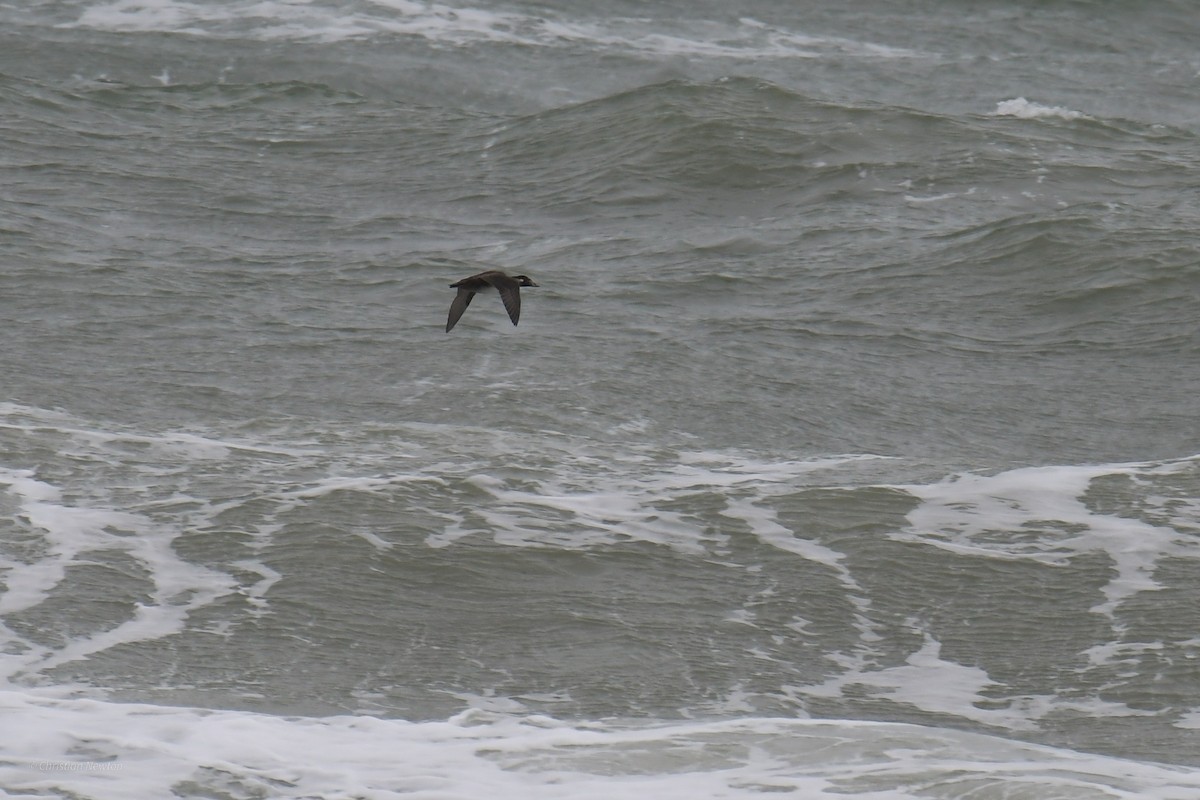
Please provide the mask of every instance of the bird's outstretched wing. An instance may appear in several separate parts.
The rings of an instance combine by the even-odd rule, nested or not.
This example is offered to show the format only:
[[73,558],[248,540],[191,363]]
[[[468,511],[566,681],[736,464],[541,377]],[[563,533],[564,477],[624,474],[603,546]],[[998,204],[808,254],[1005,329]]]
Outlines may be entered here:
[[521,303],[518,282],[512,278],[499,272],[490,272],[479,275],[497,290],[514,326],[518,324],[520,313]]
[[446,328],[447,334],[456,325],[467,308],[476,293],[464,287],[460,287],[450,307]]

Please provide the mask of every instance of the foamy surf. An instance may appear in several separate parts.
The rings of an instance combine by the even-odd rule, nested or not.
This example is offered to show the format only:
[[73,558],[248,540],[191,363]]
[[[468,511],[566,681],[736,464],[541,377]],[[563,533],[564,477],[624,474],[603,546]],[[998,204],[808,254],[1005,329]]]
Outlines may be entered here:
[[[1154,643],[1129,638],[1127,607],[1145,594],[1178,588],[1161,566],[1200,560],[1192,533],[1199,525],[1190,491],[1198,460],[1025,468],[989,473],[961,473],[930,482],[878,481],[912,469],[901,460],[862,455],[777,460],[745,453],[672,449],[548,434],[522,435],[438,425],[392,425],[339,431],[307,429],[237,436],[129,430],[11,403],[0,408],[0,429],[11,461],[27,463],[50,451],[72,454],[54,470],[7,466],[0,473],[0,507],[25,543],[3,549],[3,674],[14,689],[61,674],[87,674],[92,660],[184,636],[228,638],[238,631],[280,625],[281,587],[295,583],[293,560],[361,552],[353,570],[393,570],[423,547],[442,565],[473,557],[480,547],[601,555],[646,546],[674,554],[664,565],[719,564],[712,589],[730,593],[720,617],[745,630],[751,656],[778,671],[775,685],[727,686],[718,697],[694,698],[688,714],[725,714],[768,707],[796,712],[867,701],[925,719],[955,718],[968,725],[1034,736],[1063,713],[1117,720],[1150,713],[1115,698],[1011,685],[984,637],[973,660],[961,654],[964,636],[915,607],[906,618],[894,619],[909,576],[895,580],[871,565],[913,553],[939,582],[953,575],[937,565],[944,557],[987,574],[993,564],[1056,569],[1086,600],[1072,603],[1108,624],[1107,638],[1079,640],[1073,655],[1081,675],[1101,676],[1124,661],[1187,648],[1186,642]],[[104,580],[108,597],[130,600],[78,615],[54,637],[44,629],[65,596],[82,590]],[[788,669],[793,647],[806,642],[825,650],[823,669]],[[768,580],[752,593],[740,587],[765,568],[807,577],[801,586]],[[847,539],[837,517],[868,507],[876,521]],[[387,683],[347,702],[390,705]],[[336,538],[307,542],[311,523],[345,531]],[[403,570],[385,582],[390,596],[412,581]],[[415,527],[399,532],[386,522],[398,512]],[[804,521],[833,502],[816,527]],[[344,613],[382,614],[374,604]],[[1174,722],[1190,731],[1186,708]],[[503,566],[489,581],[503,587]],[[202,562],[184,554],[213,552]]]
[[1061,106],[1048,105],[1030,101],[1023,97],[1015,98],[998,102],[993,115],[1023,119],[1039,119],[1054,118],[1066,120],[1091,119],[1085,113]]
[[[31,470],[0,470],[0,483],[15,506],[12,519],[27,537],[36,537],[36,559],[0,555],[5,591],[0,597],[0,617],[22,613],[52,600],[54,593],[71,582],[71,573],[90,567],[99,558],[120,554],[143,570],[148,579],[141,587],[142,600],[128,599],[129,607],[117,625],[102,624],[87,634],[77,620],[67,619],[61,623],[65,640],[60,647],[48,647],[25,640],[16,659],[11,648],[6,657],[0,657],[0,673],[11,679],[24,677],[87,657],[120,644],[164,637],[183,631],[189,613],[231,592],[235,583],[226,575],[180,558],[171,547],[181,530],[129,511],[89,506],[65,500],[62,490],[34,477]],[[10,647],[17,645],[11,635],[6,638]]]
[[[1200,644],[1195,627],[1200,521],[1195,374],[1195,193],[1185,166],[1200,160],[1191,104],[1197,19],[1179,4],[1059,4],[1049,13],[979,13],[967,3],[755,3],[475,3],[466,0],[45,0],[1,4],[0,93],[6,108],[0,384],[0,793],[26,797],[382,798],[387,797],[834,797],[1015,800],[1200,796]],[[480,264],[530,273],[542,284],[517,329],[493,306],[465,336],[445,337],[446,284]]]
[[[1162,559],[1200,559],[1200,547],[1194,535],[1195,516],[1178,511],[1194,511],[1193,505],[1168,496],[1129,497],[1129,483],[1168,482],[1172,476],[1195,475],[1200,457],[1161,463],[1122,464],[1022,468],[991,475],[956,475],[933,485],[903,487],[923,502],[909,515],[910,529],[896,534],[897,539],[923,543],[969,556],[1006,559],[1024,559],[1061,566],[1098,552],[1113,564],[1113,577],[1102,587],[1104,601],[1093,606],[1094,612],[1112,618],[1121,604],[1142,592],[1165,588],[1154,576]],[[1114,500],[1120,503],[1115,511],[1101,510]]]
[[490,8],[401,0],[369,3],[350,8],[304,3],[190,2],[186,0],[155,0],[151,2],[116,1],[89,5],[69,27],[128,32],[165,32],[224,38],[333,42],[387,36],[412,36],[445,46],[500,44],[556,48],[581,46],[664,57],[688,56],[727,59],[760,58],[772,59],[813,58],[828,54],[867,58],[911,58],[923,55],[910,50],[840,37],[821,36],[780,28],[749,17],[730,22],[691,23],[677,19],[609,16],[568,20],[551,13],[527,14]]
[[1200,777],[1190,770],[1103,757],[953,730],[890,723],[766,718],[645,724],[563,721],[551,717],[469,710],[444,721],[412,722],[363,716],[307,718],[111,702],[52,693],[0,691],[0,711],[7,722],[0,731],[0,785],[23,796],[67,795],[88,800],[170,796],[476,799],[482,797],[526,799],[697,798],[767,797],[787,793],[810,798],[868,797],[872,800],[924,800],[930,797],[1010,798],[1015,796],[1184,800],[1200,792]]

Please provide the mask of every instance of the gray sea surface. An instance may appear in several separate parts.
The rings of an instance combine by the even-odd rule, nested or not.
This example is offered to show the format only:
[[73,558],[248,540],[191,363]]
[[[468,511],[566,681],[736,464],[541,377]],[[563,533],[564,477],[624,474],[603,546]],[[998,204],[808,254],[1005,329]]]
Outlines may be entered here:
[[[12,729],[0,733],[0,790],[64,797],[727,797],[789,792],[801,797],[1195,797],[1200,790],[1200,246],[1199,17],[1192,3],[714,2],[485,3],[49,0],[0,4],[0,692]],[[516,328],[495,296],[479,295],[452,333],[443,332],[454,281],[487,268],[532,275]],[[108,772],[38,768],[66,761],[112,765]]]

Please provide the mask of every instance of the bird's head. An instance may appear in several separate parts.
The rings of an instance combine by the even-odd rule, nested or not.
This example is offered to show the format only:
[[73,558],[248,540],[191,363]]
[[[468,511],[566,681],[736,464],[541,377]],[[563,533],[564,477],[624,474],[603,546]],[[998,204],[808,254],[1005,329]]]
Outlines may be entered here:
[[512,278],[517,281],[518,285],[522,287],[538,287],[539,285],[526,275],[516,275]]

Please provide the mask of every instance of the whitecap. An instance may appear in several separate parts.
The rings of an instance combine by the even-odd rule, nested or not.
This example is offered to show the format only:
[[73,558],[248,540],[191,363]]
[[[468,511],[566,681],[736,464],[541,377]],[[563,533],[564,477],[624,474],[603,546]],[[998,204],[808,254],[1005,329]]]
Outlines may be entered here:
[[467,46],[476,43],[503,43],[552,48],[582,45],[604,50],[655,55],[747,59],[813,58],[829,54],[867,58],[909,58],[923,55],[910,50],[846,38],[811,35],[744,17],[733,22],[608,16],[578,17],[546,13],[530,14],[484,7],[457,6],[410,0],[380,0],[356,6],[262,0],[203,2],[196,0],[112,0],[89,4],[69,27],[128,32],[169,32],[212,37],[333,42],[388,35],[416,36],[436,44]]
[[1030,101],[1023,97],[1019,97],[999,102],[992,116],[1005,116],[1026,119],[1060,118],[1065,120],[1086,119],[1092,119],[1087,114],[1060,106],[1049,106]]

